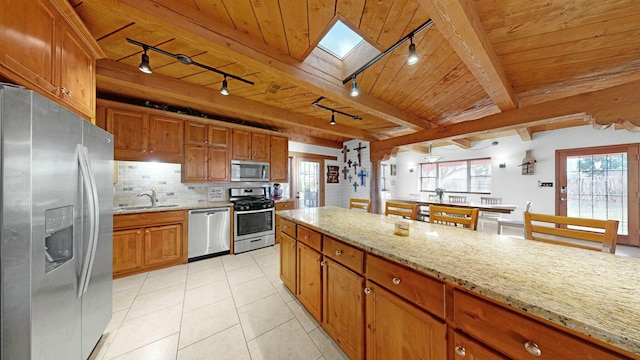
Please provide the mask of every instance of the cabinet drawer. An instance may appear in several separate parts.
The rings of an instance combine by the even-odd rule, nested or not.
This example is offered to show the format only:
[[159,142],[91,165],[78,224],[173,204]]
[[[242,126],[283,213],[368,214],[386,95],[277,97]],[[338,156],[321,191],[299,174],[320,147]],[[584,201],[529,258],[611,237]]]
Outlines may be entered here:
[[329,237],[325,235],[323,247],[323,254],[333,259],[354,271],[361,274],[363,273],[364,255],[364,251]]
[[366,261],[366,272],[367,278],[386,288],[416,305],[424,309],[441,318],[445,317],[445,284],[432,278],[400,265],[374,256],[368,255]]
[[280,217],[280,230],[284,233],[294,238],[296,238],[296,224],[288,220],[283,219],[285,218]]
[[506,360],[509,359],[499,354],[477,342],[457,331],[455,331],[453,336],[454,344],[453,343],[455,359],[458,360],[466,359],[491,360]]
[[276,202],[275,205],[275,209],[276,211],[283,210],[287,210],[294,209],[294,201],[282,201],[280,202]]
[[[457,327],[474,338],[511,358],[524,359],[539,357],[545,359],[586,359],[601,360],[626,358],[598,346],[587,342],[555,328],[545,325],[540,322],[459,290],[455,290],[453,316],[454,322]],[[538,351],[540,355],[533,355]]]
[[298,225],[297,230],[297,239],[318,251],[321,251],[322,241],[322,235],[315,231],[309,229],[303,226]]
[[120,229],[136,227],[144,227],[150,225],[154,225],[177,223],[181,223],[185,221],[185,211],[178,210],[178,211],[145,212],[139,213],[125,214],[113,215],[113,229]]

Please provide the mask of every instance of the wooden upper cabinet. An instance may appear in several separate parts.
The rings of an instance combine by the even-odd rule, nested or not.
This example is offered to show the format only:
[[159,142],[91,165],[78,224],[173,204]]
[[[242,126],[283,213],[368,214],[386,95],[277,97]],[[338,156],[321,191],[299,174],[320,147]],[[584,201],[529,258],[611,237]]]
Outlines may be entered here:
[[0,74],[57,102],[87,119],[93,119],[95,115],[95,59],[104,55],[97,44],[86,29],[80,29],[84,26],[68,2],[56,0],[34,0],[32,1],[3,1],[0,21]]
[[231,139],[231,129],[212,125],[208,125],[208,145],[213,147],[224,148],[226,149],[230,147]]
[[151,116],[150,120],[149,145],[149,155],[153,158],[169,162],[178,163],[182,162],[183,140],[183,121],[179,119],[166,118],[166,117]]
[[270,170],[272,182],[277,182],[288,183],[288,138],[275,136],[271,136],[271,163]]
[[229,181],[230,176],[229,171],[229,149],[231,141],[231,129],[223,127],[187,121],[185,124],[185,136],[184,157],[182,171],[182,182],[224,182]]
[[186,121],[184,127],[185,125],[184,134],[184,144],[186,145],[190,144],[195,145],[206,145],[208,141],[208,125],[201,123]]
[[117,160],[140,160],[147,149],[148,137],[149,117],[145,114],[126,110],[112,109],[107,109],[106,114],[106,130],[114,135],[114,158]]
[[243,130],[234,129],[232,133],[232,159],[237,160],[244,160],[270,162],[270,136],[267,134],[259,133],[255,133]]

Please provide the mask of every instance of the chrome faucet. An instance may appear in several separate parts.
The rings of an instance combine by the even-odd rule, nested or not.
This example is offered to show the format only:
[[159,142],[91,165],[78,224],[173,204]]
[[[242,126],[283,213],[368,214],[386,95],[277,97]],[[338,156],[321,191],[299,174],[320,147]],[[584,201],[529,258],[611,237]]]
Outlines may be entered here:
[[137,197],[146,196],[147,196],[150,198],[151,202],[151,206],[156,206],[157,200],[156,196],[156,192],[152,189],[151,189],[148,191],[142,192],[137,194]]

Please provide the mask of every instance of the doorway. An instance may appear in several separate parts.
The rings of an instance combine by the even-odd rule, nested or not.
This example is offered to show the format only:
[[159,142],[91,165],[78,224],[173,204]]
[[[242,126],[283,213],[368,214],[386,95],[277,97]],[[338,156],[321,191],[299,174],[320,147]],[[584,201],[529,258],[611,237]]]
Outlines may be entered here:
[[297,208],[303,208],[316,207],[324,205],[323,186],[324,181],[321,169],[323,169],[323,160],[300,157],[295,157],[295,163],[293,191],[296,197],[297,203]]
[[556,214],[565,216],[600,219],[619,220],[618,237],[618,243],[636,246],[640,245],[639,234],[640,210],[638,195],[640,190],[639,177],[638,155],[640,146],[635,144],[563,150],[557,150],[556,155],[556,174],[557,179],[556,198]]

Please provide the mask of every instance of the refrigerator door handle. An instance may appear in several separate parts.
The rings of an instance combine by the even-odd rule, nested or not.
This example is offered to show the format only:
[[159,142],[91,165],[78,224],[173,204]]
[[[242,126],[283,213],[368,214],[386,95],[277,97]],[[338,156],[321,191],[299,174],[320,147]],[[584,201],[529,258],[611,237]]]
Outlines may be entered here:
[[89,242],[87,251],[82,263],[82,268],[80,276],[77,297],[79,298],[88,290],[88,285],[94,262],[98,239],[99,217],[99,203],[95,179],[91,170],[88,158],[88,150],[79,143],[77,146],[78,161],[83,179],[84,189],[87,196],[88,209],[90,221]]

